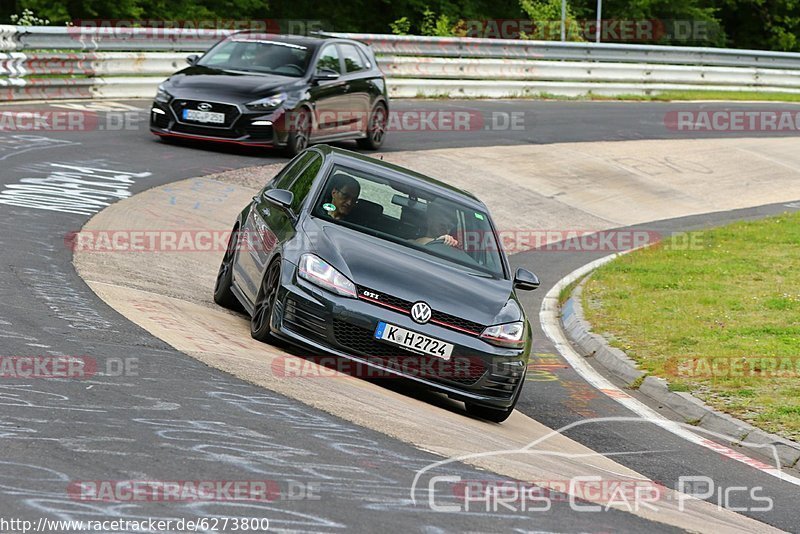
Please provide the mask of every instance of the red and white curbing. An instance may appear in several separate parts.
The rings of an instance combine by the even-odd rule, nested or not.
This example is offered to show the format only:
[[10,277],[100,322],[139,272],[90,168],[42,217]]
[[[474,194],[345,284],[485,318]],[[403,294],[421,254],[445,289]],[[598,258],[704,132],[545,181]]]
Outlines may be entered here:
[[[564,288],[621,255],[630,251],[606,256],[577,269],[560,280],[549,290],[544,299],[540,311],[540,321],[544,332],[567,362],[591,385],[607,396],[641,417],[690,442],[710,450],[794,485],[800,486],[800,478],[781,469],[780,452],[776,446],[760,436],[753,440],[743,440],[749,433],[732,438],[718,431],[728,429],[723,425],[718,426],[708,425],[714,428],[687,429],[686,425],[668,419],[615,385],[596,370],[573,348],[561,324],[560,315],[559,295]],[[699,432],[729,441],[753,451],[764,453],[765,449],[773,451],[777,467],[765,463],[699,434]],[[698,401],[694,408],[712,413],[713,417],[720,417],[726,421],[734,419],[708,408]],[[744,422],[736,422],[744,428],[751,427]],[[645,382],[651,381],[652,377],[648,377]],[[647,394],[646,388],[642,393]]]

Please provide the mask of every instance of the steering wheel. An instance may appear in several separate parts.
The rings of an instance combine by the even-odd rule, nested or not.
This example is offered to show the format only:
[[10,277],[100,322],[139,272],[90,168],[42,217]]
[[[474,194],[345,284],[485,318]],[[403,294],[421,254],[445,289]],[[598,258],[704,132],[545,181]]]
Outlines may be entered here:
[[439,237],[425,244],[424,246],[436,245],[440,244],[456,250],[463,250],[463,246],[461,242],[459,242],[454,246],[446,245],[444,237]]
[[305,73],[305,70],[301,67],[295,64],[291,63],[289,63],[281,66],[273,70],[278,71],[288,68],[294,69],[301,75]]

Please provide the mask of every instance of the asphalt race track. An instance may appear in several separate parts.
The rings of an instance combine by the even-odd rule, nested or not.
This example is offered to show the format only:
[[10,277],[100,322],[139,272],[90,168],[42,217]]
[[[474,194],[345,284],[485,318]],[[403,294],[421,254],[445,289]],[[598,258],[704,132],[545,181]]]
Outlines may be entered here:
[[[678,530],[650,516],[612,509],[601,513],[578,512],[565,494],[552,492],[548,510],[467,509],[449,485],[432,494],[426,481],[414,504],[409,496],[416,472],[442,459],[440,455],[255,385],[189,357],[126,318],[96,295],[74,270],[72,251],[64,240],[104,207],[154,188],[225,171],[287,161],[271,151],[166,144],[155,139],[146,129],[147,101],[129,101],[101,109],[94,126],[65,131],[0,131],[0,197],[17,199],[0,207],[4,268],[0,277],[4,305],[0,314],[0,356],[58,355],[95,357],[99,372],[86,379],[1,379],[0,518],[77,520],[224,517],[269,518],[270,530],[325,531],[491,532],[496,531],[629,532]],[[636,417],[613,399],[596,391],[560,358],[537,324],[542,297],[561,277],[608,252],[532,252],[513,255],[512,264],[534,270],[544,282],[540,290],[522,296],[536,331],[536,369],[547,371],[529,376],[517,410],[552,430],[579,423],[563,435],[672,490],[682,477],[709,476],[718,490],[705,500],[716,506],[728,488],[749,488],[724,500],[727,507],[764,524],[747,523],[750,530],[797,531],[799,487],[689,442],[657,426],[625,420],[605,421],[595,419]],[[491,147],[614,141],[781,137],[773,132],[716,132],[688,134],[665,126],[665,114],[673,110],[734,109],[798,109],[782,104],[705,104],[537,102],[397,101],[393,108],[413,116],[419,111],[465,110],[483,118],[468,131],[426,130],[391,132],[383,153],[474,147],[475,154],[491,158]],[[82,482],[124,480],[271,481],[276,498],[263,502],[221,502],[95,501],[77,498],[73,489]],[[800,209],[800,188],[786,202],[665,219],[639,227],[665,234]],[[68,196],[60,211],[52,211],[35,186],[27,196],[19,184],[44,186],[53,176],[81,181],[97,176],[115,182],[104,191]],[[458,461],[443,473],[466,480],[503,480],[504,476]],[[773,500],[769,510],[757,510],[750,489]],[[68,107],[27,104],[0,108],[64,110]],[[459,511],[434,511],[428,502],[461,507]],[[497,426],[470,421],[486,433],[500,432]],[[106,117],[127,112],[125,128]],[[736,531],[746,527],[717,524],[717,531]],[[200,205],[193,207],[211,213],[220,206]],[[195,284],[190,272],[185,284]]]

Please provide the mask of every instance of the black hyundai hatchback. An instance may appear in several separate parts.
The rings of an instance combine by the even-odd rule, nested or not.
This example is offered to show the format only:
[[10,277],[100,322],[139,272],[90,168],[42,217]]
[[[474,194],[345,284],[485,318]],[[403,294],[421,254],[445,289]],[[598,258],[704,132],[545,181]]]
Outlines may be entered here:
[[383,372],[380,376],[398,376],[413,380],[465,402],[469,414],[500,422],[512,413],[522,388],[531,348],[531,329],[515,291],[534,289],[540,285],[535,275],[521,268],[512,274],[486,206],[470,194],[417,173],[352,152],[321,145],[300,153],[244,208],[235,221],[228,249],[221,263],[214,291],[215,302],[231,309],[244,309],[251,317],[251,336],[266,343],[277,338]]
[[388,99],[385,80],[369,47],[357,41],[239,32],[228,37],[214,46],[201,57],[191,55],[187,60],[190,66],[173,75],[159,86],[150,114],[150,130],[157,136],[250,145],[283,147],[289,155],[296,155],[312,143],[356,139],[360,148],[372,150],[379,148],[384,140],[388,116]]

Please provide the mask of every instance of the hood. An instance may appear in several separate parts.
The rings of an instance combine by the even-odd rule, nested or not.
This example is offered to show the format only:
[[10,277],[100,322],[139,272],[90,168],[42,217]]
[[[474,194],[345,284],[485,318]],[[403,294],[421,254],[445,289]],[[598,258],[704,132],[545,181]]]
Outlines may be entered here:
[[289,91],[302,84],[302,79],[298,78],[267,74],[249,73],[216,69],[200,66],[192,66],[170,77],[167,83],[167,89],[174,96],[180,98],[216,100],[226,102],[233,100],[238,103],[246,103],[282,91]]
[[485,325],[495,324],[502,309],[502,323],[522,318],[514,296],[511,281],[493,278],[489,275],[469,269],[423,252],[318,219],[306,219],[303,229],[312,246],[311,250],[346,275],[358,286],[367,288],[412,302],[425,301],[435,310]]

